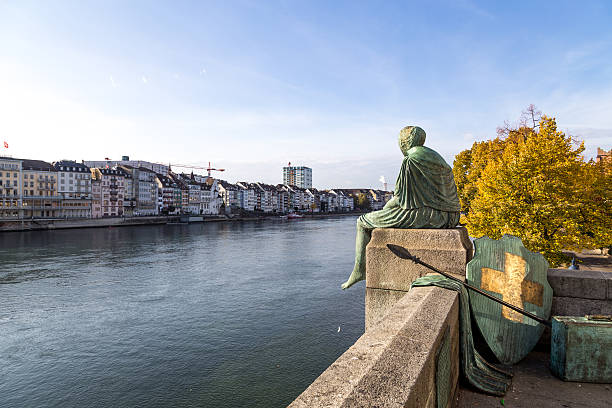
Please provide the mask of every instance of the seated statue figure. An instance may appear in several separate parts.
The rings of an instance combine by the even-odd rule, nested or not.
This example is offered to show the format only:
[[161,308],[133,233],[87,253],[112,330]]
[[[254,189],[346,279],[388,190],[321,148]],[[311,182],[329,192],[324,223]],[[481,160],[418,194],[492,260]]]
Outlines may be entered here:
[[460,215],[460,205],[451,167],[445,161],[438,153],[431,149],[423,146],[426,135],[424,130],[415,126],[408,126],[400,131],[399,146],[405,156],[395,185],[394,196],[381,210],[368,213],[359,217],[357,223],[356,252],[354,268],[348,280],[341,287],[345,290],[357,282],[365,279],[366,267],[366,247],[370,240],[372,229],[379,228],[423,229],[452,228],[458,226]]

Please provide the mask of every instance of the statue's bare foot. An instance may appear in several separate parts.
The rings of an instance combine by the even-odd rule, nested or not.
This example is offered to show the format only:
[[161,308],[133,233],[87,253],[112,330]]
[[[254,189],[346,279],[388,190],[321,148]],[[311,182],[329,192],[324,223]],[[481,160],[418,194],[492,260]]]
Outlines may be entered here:
[[365,279],[365,268],[357,265],[355,265],[355,267],[349,278],[346,282],[341,285],[342,290],[349,288],[354,284],[360,281]]

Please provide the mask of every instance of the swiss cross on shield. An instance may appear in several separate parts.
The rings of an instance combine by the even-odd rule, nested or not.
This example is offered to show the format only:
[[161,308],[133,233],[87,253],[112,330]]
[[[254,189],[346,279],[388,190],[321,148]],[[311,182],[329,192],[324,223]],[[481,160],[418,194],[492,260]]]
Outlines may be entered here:
[[[552,300],[552,290],[547,280],[548,263],[542,255],[528,251],[517,237],[506,235],[498,241],[485,237],[474,240],[475,254],[465,269],[468,283],[485,291],[496,297],[545,319],[549,318]],[[507,364],[514,364],[526,356],[537,343],[542,333],[544,326],[529,318],[475,292],[470,292],[470,303],[478,326],[487,343],[500,362]]]

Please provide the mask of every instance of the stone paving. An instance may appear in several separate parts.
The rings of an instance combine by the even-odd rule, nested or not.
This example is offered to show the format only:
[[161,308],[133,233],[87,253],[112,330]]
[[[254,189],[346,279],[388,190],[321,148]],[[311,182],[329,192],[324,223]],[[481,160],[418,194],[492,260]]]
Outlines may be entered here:
[[521,407],[536,408],[559,407],[612,407],[612,384],[603,384],[564,382],[553,375],[549,369],[550,356],[547,352],[534,351],[518,364],[513,367],[514,377],[511,387],[504,397],[494,397],[479,393],[470,389],[467,385],[462,384],[459,390],[456,403],[456,408],[481,407]]
[[[513,367],[514,376],[511,388],[503,398],[485,395],[472,390],[465,384],[461,384],[457,397],[456,404],[457,408],[478,407],[526,407],[530,408],[551,407],[612,407],[612,384],[603,384],[564,382],[553,375],[549,369],[550,359],[549,353],[541,351],[533,351],[522,361]],[[581,253],[575,255],[580,262],[580,270],[593,270],[605,272],[612,272],[611,256]]]

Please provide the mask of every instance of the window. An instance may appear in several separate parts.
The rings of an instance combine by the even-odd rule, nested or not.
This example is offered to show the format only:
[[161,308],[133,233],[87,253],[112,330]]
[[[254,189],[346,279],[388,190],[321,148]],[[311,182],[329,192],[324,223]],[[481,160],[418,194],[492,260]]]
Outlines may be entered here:
[[18,177],[18,173],[14,173],[15,174],[13,175],[16,179]]

